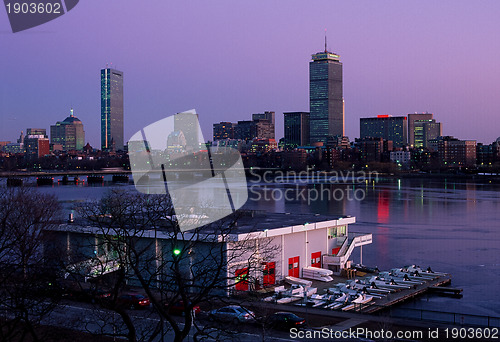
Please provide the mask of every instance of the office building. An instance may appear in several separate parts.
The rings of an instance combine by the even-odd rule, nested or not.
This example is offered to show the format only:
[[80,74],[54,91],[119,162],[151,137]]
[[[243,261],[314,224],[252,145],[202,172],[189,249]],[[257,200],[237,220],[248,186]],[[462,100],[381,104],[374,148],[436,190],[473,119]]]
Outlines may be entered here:
[[394,147],[402,147],[407,144],[407,134],[408,130],[407,123],[407,118],[403,116],[395,117],[387,115],[378,115],[377,117],[365,118],[360,118],[360,138],[382,138],[389,141],[389,140],[393,142]]
[[123,72],[111,68],[101,69],[101,150],[124,150],[124,106],[123,83]]
[[46,155],[50,154],[50,143],[48,138],[46,134],[46,129],[28,128],[26,136],[24,138],[24,146],[26,158],[29,160],[34,160],[45,156]]
[[284,114],[284,130],[285,148],[289,149],[293,149],[299,146],[304,146],[309,144],[310,130],[310,113],[306,112],[288,112]]
[[415,141],[414,130],[415,126],[414,125],[415,121],[420,120],[432,120],[433,118],[433,114],[431,113],[415,113],[413,114],[409,114],[407,115],[408,121],[408,143],[410,147],[414,147]]
[[24,142],[24,133],[22,130],[19,138],[18,138],[16,143],[12,143],[10,142],[3,146],[1,150],[2,151],[4,152],[13,154],[18,153],[25,153]]
[[229,122],[219,122],[221,123],[217,123],[213,124],[213,141],[223,140],[230,139],[234,139],[234,132],[236,124]]
[[74,116],[73,109],[71,109],[69,117],[62,121],[58,121],[55,125],[50,126],[50,140],[51,144],[57,145],[61,145],[63,151],[82,150],[85,144],[85,135],[84,128],[82,123],[79,119]]
[[322,142],[326,144],[328,136],[344,136],[344,107],[343,94],[342,65],[339,55],[328,51],[325,37],[325,48],[324,52],[320,52],[312,55],[312,60],[309,64],[310,94],[310,143]]
[[252,114],[252,120],[266,120],[270,121],[274,126],[275,124],[275,112],[273,111],[265,111],[264,113],[260,113]]
[[429,141],[437,138],[442,135],[442,127],[441,123],[436,122],[433,118],[429,120],[414,120],[412,124],[413,124],[413,142],[412,146],[416,148],[429,148]]
[[430,145],[437,148],[439,159],[444,167],[460,167],[464,166],[469,167],[476,165],[476,140],[460,140],[451,136],[442,136],[444,137],[439,137],[430,141]]
[[264,119],[258,119],[256,120],[247,120],[239,121],[234,129],[234,138],[247,141],[255,139],[274,139],[274,124],[268,120]]
[[266,137],[261,137],[261,139],[275,139],[275,112],[273,111],[266,111],[263,113],[252,114],[252,120],[256,122],[258,121],[262,122],[263,120],[268,121],[269,125],[266,125]]

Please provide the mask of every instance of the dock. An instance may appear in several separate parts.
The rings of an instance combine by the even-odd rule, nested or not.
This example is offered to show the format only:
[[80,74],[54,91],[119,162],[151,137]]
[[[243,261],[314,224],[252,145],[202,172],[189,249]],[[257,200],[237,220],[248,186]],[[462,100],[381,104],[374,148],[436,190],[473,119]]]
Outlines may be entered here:
[[436,279],[427,281],[422,284],[415,285],[410,289],[402,289],[394,293],[390,293],[385,297],[378,299],[374,299],[370,306],[370,303],[358,309],[359,312],[369,313],[373,313],[387,308],[398,303],[414,298],[427,292],[431,289],[435,291],[438,289],[446,289],[446,287],[441,287],[451,284],[451,275],[445,276],[440,276]]
[[[353,312],[370,314],[387,309],[394,305],[417,297],[426,293],[432,293],[455,297],[462,297],[462,289],[449,287],[451,283],[451,274],[440,273],[440,274],[433,274],[434,278],[429,276],[413,279],[414,283],[410,284],[406,283],[405,287],[397,288],[383,288],[383,287],[371,289],[369,285],[366,285],[365,290],[368,295],[374,295],[373,299],[367,303],[356,303],[353,308],[349,311]],[[346,277],[333,276],[334,280],[330,282],[313,281],[312,287],[317,289],[316,293],[320,295],[328,293],[328,290],[338,285],[346,284]],[[284,304],[284,306],[304,306],[303,299],[289,304]],[[318,304],[317,309],[327,311],[333,311]],[[355,279],[363,280],[365,274],[363,272],[361,277],[355,277]],[[339,310],[332,310],[334,311],[343,311],[340,307]],[[272,293],[267,292],[266,296]]]

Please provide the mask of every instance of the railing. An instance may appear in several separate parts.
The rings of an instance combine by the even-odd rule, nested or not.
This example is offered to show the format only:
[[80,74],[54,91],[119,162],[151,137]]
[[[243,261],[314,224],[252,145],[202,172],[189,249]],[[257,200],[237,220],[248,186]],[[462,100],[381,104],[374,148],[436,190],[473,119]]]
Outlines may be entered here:
[[354,238],[355,245],[358,246],[366,244],[371,244],[372,242],[372,234],[359,234],[361,235],[356,235]]
[[348,237],[345,237],[343,242],[342,243],[341,247],[337,253],[336,256],[340,256],[345,255],[345,252],[351,242]]
[[349,234],[348,238],[345,239],[340,250],[339,251],[336,256],[328,255],[323,255],[323,264],[344,264],[349,258],[354,248],[361,245],[368,244],[372,242],[372,234],[362,234],[364,235]]
[[485,316],[479,315],[459,313],[435,311],[433,310],[416,309],[412,308],[390,308],[389,315],[394,318],[404,318],[415,319],[423,321],[429,321],[443,323],[448,323],[456,325],[476,326],[495,327],[500,328],[500,317]]
[[362,313],[367,310],[379,309],[373,314],[379,316],[386,316],[390,318],[395,318],[417,320],[429,322],[458,325],[469,326],[485,327],[500,328],[500,317],[470,314],[421,309],[412,308],[394,307],[381,306],[374,304],[368,303],[366,304],[356,304],[353,310],[348,311],[351,312],[358,312]]

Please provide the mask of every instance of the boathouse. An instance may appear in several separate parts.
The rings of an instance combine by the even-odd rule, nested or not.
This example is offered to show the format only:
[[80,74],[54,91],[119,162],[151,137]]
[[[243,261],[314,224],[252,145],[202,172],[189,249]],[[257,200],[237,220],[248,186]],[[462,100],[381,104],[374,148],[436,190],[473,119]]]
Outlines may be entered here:
[[[228,261],[225,265],[226,281],[236,290],[241,291],[274,285],[288,276],[301,277],[303,268],[311,266],[328,269],[338,274],[344,269],[351,266],[351,255],[354,249],[372,243],[372,235],[349,232],[349,226],[355,223],[355,218],[348,216],[337,217],[315,214],[269,213],[263,211],[245,210],[240,212],[240,216],[231,230],[229,239],[211,239],[211,244],[225,243],[224,250],[230,251],[239,243],[253,243],[251,253],[242,253],[237,258],[226,256]],[[66,266],[87,264],[86,279],[101,276],[116,270],[117,263],[113,261],[112,252],[102,244],[103,231],[99,228],[80,223],[76,219],[75,222],[62,224],[51,231],[51,248],[65,249],[57,254],[66,256]],[[171,233],[166,229],[142,230],[138,239],[143,246],[152,246],[153,252],[159,259],[172,257]],[[209,246],[205,242],[189,250],[192,259],[203,255]],[[251,259],[258,263],[259,267],[249,267],[249,254],[252,254]],[[101,263],[94,263],[98,259],[103,261],[105,257],[107,265],[104,269]],[[188,232],[184,234],[185,238],[193,239]],[[194,263],[190,258],[188,268]],[[273,251],[267,254],[264,250]],[[163,264],[160,259],[157,264]],[[93,268],[93,264],[100,265]]]

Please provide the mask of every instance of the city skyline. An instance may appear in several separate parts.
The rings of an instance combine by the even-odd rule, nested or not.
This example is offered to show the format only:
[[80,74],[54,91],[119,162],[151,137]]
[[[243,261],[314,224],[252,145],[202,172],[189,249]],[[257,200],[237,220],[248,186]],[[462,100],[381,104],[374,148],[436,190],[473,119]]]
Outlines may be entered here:
[[[3,81],[0,90],[0,140],[14,140],[27,126],[48,128],[73,106],[87,127],[88,142],[99,147],[99,109],[96,71],[108,62],[127,73],[125,140],[137,129],[167,115],[193,108],[198,110],[204,136],[210,137],[213,122],[246,120],[250,114],[270,110],[277,112],[277,139],[283,136],[283,112],[309,111],[308,63],[315,52],[322,50],[325,27],[328,31],[329,49],[341,54],[344,67],[344,94],[346,110],[346,135],[352,138],[359,136],[359,118],[387,114],[398,116],[416,112],[432,112],[444,126],[444,134],[491,144],[500,134],[492,122],[500,103],[496,96],[496,81],[499,73],[495,59],[497,46],[494,42],[500,31],[496,18],[500,5],[496,2],[484,2],[479,6],[464,2],[443,2],[438,5],[424,1],[417,5],[383,2],[376,5],[368,3],[320,2],[313,7],[305,3],[290,3],[285,10],[277,4],[233,4],[225,2],[210,6],[200,2],[193,5],[181,4],[145,5],[136,10],[132,4],[123,4],[117,9],[108,3],[93,4],[85,3],[58,20],[22,33],[8,35],[8,21],[0,21],[1,41],[9,48],[4,55],[1,73]],[[112,8],[120,13],[113,25],[106,25],[107,34],[103,35],[106,11]],[[142,11],[150,13],[151,19],[147,24],[140,20]],[[181,24],[187,14],[197,19]],[[37,51],[45,51],[36,58],[32,57]],[[473,125],[469,121],[469,115],[474,115]],[[227,17],[229,10],[237,14]],[[107,39],[108,35],[117,36],[112,40]],[[91,15],[95,20],[86,20]]]

